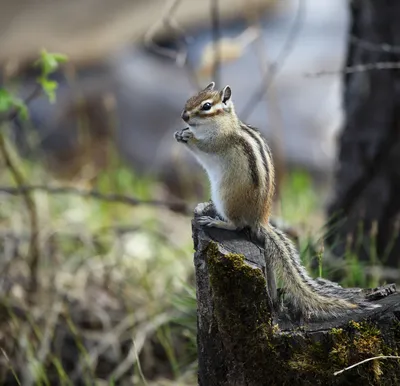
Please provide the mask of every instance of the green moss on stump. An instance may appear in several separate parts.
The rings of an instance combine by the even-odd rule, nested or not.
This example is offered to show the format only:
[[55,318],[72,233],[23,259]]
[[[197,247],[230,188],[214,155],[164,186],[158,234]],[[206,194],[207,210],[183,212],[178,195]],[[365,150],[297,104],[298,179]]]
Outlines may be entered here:
[[[278,360],[274,345],[271,341],[273,327],[268,307],[266,291],[266,281],[261,271],[246,264],[242,255],[232,254],[225,255],[221,254],[216,243],[210,243],[206,251],[207,255],[210,281],[212,289],[214,305],[214,311],[224,344],[231,357],[231,362],[245,368],[248,376],[256,385],[261,384],[265,377],[266,357],[271,366],[279,366]],[[232,368],[232,373],[241,372],[240,368]]]
[[[352,369],[335,377],[333,373],[368,358],[384,355],[396,355],[397,348],[393,346],[393,342],[397,342],[394,336],[384,335],[391,340],[392,345],[388,345],[383,339],[381,332],[375,324],[364,321],[360,322],[351,321],[346,328],[332,328],[329,334],[330,339],[322,344],[312,342],[308,339],[304,349],[293,352],[293,356],[289,363],[292,368],[298,372],[298,376],[304,377],[302,384],[308,384],[305,380],[309,377],[317,377],[313,384],[346,385],[362,384],[367,385],[397,385],[400,372],[399,364],[395,361],[377,360],[362,364],[359,368]],[[384,377],[385,373],[391,376]]]

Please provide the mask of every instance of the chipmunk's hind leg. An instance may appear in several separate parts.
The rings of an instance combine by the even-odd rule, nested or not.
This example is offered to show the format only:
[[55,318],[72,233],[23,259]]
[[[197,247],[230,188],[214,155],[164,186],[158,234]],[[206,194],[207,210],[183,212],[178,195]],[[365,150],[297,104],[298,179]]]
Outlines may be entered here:
[[230,231],[240,230],[237,226],[233,224],[233,223],[215,219],[209,216],[201,216],[197,218],[196,222],[200,225],[207,227],[213,227],[221,229],[232,230]]

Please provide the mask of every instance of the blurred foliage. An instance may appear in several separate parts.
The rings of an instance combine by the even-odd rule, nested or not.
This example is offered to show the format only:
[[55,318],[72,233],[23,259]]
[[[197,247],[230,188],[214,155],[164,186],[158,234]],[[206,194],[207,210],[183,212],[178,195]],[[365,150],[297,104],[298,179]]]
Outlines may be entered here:
[[[54,103],[56,99],[56,92],[58,85],[56,81],[49,79],[50,75],[59,69],[60,64],[67,62],[67,57],[64,55],[56,53],[50,53],[45,50],[41,51],[40,58],[35,62],[35,66],[39,68],[41,73],[37,80],[38,83],[49,99],[50,103]],[[23,120],[27,120],[29,117],[28,108],[24,100],[23,100],[4,88],[0,88],[0,113],[4,113],[5,116],[14,112]],[[36,95],[36,89],[33,95]]]
[[306,171],[300,170],[293,170],[287,174],[283,180],[279,205],[280,209],[281,215],[287,222],[297,224],[305,221],[309,216],[313,214],[319,209],[321,209],[322,202],[318,198],[317,194],[313,185],[311,177]]
[[[41,309],[41,315],[49,312],[60,301],[71,315],[67,324],[80,353],[80,360],[84,364],[92,354],[85,335],[90,326],[83,328],[71,304],[77,300],[88,311],[93,307],[103,309],[104,318],[112,317],[112,311],[97,303],[97,297],[111,297],[116,299],[117,320],[109,319],[110,326],[101,333],[105,337],[113,333],[116,324],[131,316],[135,320],[127,331],[138,346],[138,356],[144,376],[150,382],[152,378],[166,376],[178,381],[191,368],[190,374],[195,377],[193,363],[195,359],[195,322],[187,317],[193,309],[193,303],[184,303],[191,293],[192,253],[189,220],[163,209],[143,206],[132,207],[69,195],[53,197],[45,193],[33,193],[40,217],[40,239],[42,247],[40,266],[40,287],[36,304],[32,309],[31,322],[27,325],[17,318],[20,328],[37,330],[36,337],[27,346],[27,340],[20,338],[21,330],[14,331],[12,338],[19,353],[19,361],[13,360],[12,368],[17,378],[21,376],[21,372],[24,368],[38,384],[54,384],[54,374],[48,375],[56,369],[59,381],[70,376],[61,358],[49,351],[45,361],[35,358],[43,341],[46,327],[33,309]],[[8,302],[30,312],[19,277],[27,274],[24,261],[27,228],[25,211],[19,197],[7,196],[5,205],[0,205],[0,232],[4,237],[1,241],[3,272],[12,283]],[[144,178],[140,179],[125,166],[99,176],[97,187],[105,192],[117,192],[149,200],[157,189],[157,182]],[[42,169],[28,162],[19,160],[22,169],[38,183],[55,184]],[[8,249],[5,244],[4,235],[12,235],[19,245],[14,256],[5,255]],[[86,377],[97,380],[95,363],[88,363],[82,370]],[[0,177],[0,184],[7,186],[14,182],[3,172]],[[99,292],[92,301],[88,301],[86,293]],[[139,372],[134,376],[135,384],[141,384]],[[136,359],[131,365],[137,369],[138,363]],[[50,290],[52,300],[45,295]],[[120,338],[115,334],[114,341],[118,342]],[[71,380],[65,384],[75,384]],[[159,370],[153,368],[153,362]],[[14,293],[20,294],[16,299]]]

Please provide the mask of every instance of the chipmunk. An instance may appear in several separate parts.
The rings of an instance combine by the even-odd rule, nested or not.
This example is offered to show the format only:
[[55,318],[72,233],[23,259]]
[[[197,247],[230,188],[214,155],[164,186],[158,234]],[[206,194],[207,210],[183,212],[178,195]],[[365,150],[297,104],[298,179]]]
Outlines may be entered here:
[[353,291],[334,284],[329,285],[311,278],[301,264],[299,255],[291,241],[278,229],[269,222],[274,192],[274,166],[271,152],[259,130],[240,121],[235,111],[230,87],[226,86],[220,91],[214,90],[216,84],[212,82],[196,95],[188,99],[180,117],[190,126],[174,133],[175,139],[186,146],[194,155],[207,173],[210,181],[212,201],[221,220],[203,216],[198,219],[198,223],[203,226],[234,230],[248,228],[258,237],[262,237],[266,262],[268,290],[275,308],[276,302],[275,271],[279,272],[282,279],[285,293],[289,294],[296,309],[305,318],[335,316],[369,306],[362,302],[353,301]]

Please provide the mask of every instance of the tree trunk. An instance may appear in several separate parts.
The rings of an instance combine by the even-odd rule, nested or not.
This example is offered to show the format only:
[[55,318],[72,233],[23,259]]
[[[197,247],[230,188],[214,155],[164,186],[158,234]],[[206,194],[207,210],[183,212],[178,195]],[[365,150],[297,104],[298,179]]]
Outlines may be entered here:
[[322,322],[311,322],[301,326],[288,321],[285,314],[273,315],[266,288],[265,263],[262,251],[247,238],[245,232],[235,232],[211,228],[204,229],[196,226],[196,217],[204,214],[215,218],[215,209],[210,205],[201,204],[196,208],[193,226],[198,313],[198,336],[199,386],[230,386],[299,385],[356,385],[367,384],[398,385],[400,381],[400,362],[395,359],[381,359],[370,361],[336,376],[334,372],[364,359],[384,355],[396,355],[400,347],[400,294],[387,295],[395,291],[395,287],[391,285],[366,292],[366,298],[377,300],[382,307],[378,309]]
[[[347,249],[355,250],[360,259],[373,262],[376,254],[382,263],[398,267],[400,252],[400,240],[399,236],[400,221],[400,70],[375,69],[371,71],[362,71],[350,73],[344,76],[344,96],[343,105],[345,120],[339,143],[339,155],[334,195],[328,212],[334,232],[328,240],[336,255],[343,255]],[[400,62],[400,2],[396,0],[356,0],[349,2],[351,13],[351,24],[348,47],[347,66],[383,62]]]

